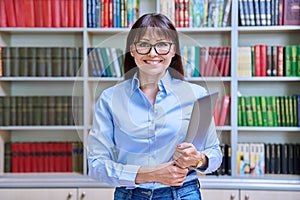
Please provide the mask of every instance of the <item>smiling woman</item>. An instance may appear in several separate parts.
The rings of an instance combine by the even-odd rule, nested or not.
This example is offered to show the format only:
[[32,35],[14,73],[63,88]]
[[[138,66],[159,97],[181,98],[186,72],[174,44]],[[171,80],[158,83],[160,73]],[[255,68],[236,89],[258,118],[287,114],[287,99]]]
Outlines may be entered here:
[[115,195],[115,200],[138,199],[183,199],[192,200],[201,199],[198,178],[195,169],[205,173],[212,172],[219,167],[222,157],[213,120],[211,120],[211,125],[203,142],[206,146],[196,147],[190,143],[184,143],[193,105],[195,100],[207,94],[206,88],[184,81],[184,77],[177,32],[174,26],[168,18],[161,14],[146,14],[138,19],[129,32],[127,39],[124,66],[125,80],[103,91],[96,103],[92,127],[89,136],[88,147],[89,175],[98,180],[116,186]]

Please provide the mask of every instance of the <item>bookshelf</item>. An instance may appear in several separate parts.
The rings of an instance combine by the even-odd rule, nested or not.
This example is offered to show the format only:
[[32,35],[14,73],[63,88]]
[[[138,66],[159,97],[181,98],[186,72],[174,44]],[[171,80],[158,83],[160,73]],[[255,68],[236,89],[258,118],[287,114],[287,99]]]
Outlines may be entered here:
[[[80,68],[80,75],[71,77],[0,77],[0,96],[26,96],[30,95],[51,96],[75,95],[83,97],[83,124],[71,126],[0,126],[0,174],[4,172],[4,143],[8,141],[14,142],[31,141],[81,141],[87,146],[87,137],[91,125],[94,103],[102,90],[119,82],[123,78],[109,77],[93,77],[89,75],[87,49],[91,47],[117,47],[123,49],[125,45],[125,39],[129,28],[89,28],[87,22],[87,6],[88,0],[83,0],[83,27],[61,28],[45,27],[34,28],[0,27],[0,46],[39,47],[82,47],[82,62]],[[300,30],[300,26],[239,26],[238,17],[238,1],[232,1],[231,14],[229,21],[229,26],[223,27],[188,28],[188,27],[178,28],[181,45],[192,45],[196,44],[207,47],[214,46],[231,46],[230,75],[225,77],[190,77],[186,80],[205,86],[210,92],[219,91],[223,95],[230,95],[230,108],[225,126],[217,126],[217,130],[221,143],[231,144],[231,175],[221,176],[202,177],[199,179],[209,182],[214,179],[218,181],[222,178],[235,180],[239,178],[243,181],[253,179],[258,182],[262,180],[274,179],[272,175],[266,175],[257,177],[241,176],[237,174],[237,143],[242,142],[262,142],[287,143],[299,141],[300,127],[237,127],[238,118],[238,92],[245,96],[270,95],[285,95],[300,94],[299,83],[300,77],[250,77],[242,78],[237,76],[237,47],[242,46],[248,46],[260,43],[265,43],[275,45],[289,45],[296,44]],[[160,0],[153,1],[140,0],[140,15],[149,12],[160,11]],[[299,175],[286,176],[278,175],[275,179],[286,181],[293,180],[299,181]],[[86,150],[84,148],[83,161],[83,174],[87,175]]]

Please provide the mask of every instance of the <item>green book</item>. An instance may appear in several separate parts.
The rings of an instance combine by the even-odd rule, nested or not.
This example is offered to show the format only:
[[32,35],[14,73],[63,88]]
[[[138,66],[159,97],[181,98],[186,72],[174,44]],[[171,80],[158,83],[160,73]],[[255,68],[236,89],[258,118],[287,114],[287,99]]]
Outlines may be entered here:
[[33,125],[35,125],[40,126],[41,124],[41,119],[42,115],[41,111],[42,113],[41,106],[41,97],[39,96],[34,96],[33,99]]
[[254,46],[251,46],[251,65],[252,77],[255,77],[255,59],[254,50]]
[[61,76],[66,77],[68,74],[68,52],[67,47],[62,47],[61,50],[62,48],[61,61]]
[[291,46],[287,45],[289,46],[285,46],[284,51],[284,64],[285,72],[285,76],[292,76],[291,66],[291,62],[292,58],[291,57],[292,53],[292,49]]
[[52,62],[52,76],[57,77],[63,76],[62,75],[62,48],[60,47],[53,47],[51,48]]
[[17,105],[16,100],[16,96],[11,96],[10,99],[10,123],[9,125],[13,126],[17,125],[17,120],[16,107]]
[[267,107],[267,100],[266,102],[267,97],[265,96],[261,96],[261,108],[262,118],[263,126],[268,126],[268,122]]
[[274,126],[273,112],[272,103],[272,98],[270,95],[269,97],[265,97],[266,99],[267,115],[267,126]]
[[69,122],[68,119],[69,115],[68,114],[68,96],[64,96],[60,97],[62,98],[62,109],[61,107],[62,111],[62,124],[60,125],[69,125],[68,122]]
[[23,119],[22,114],[23,114],[22,110],[23,102],[22,104],[23,99],[22,96],[17,96],[16,99],[16,116],[17,114],[16,118],[17,117],[16,121],[16,125],[20,126],[23,125]]
[[258,126],[258,117],[257,108],[255,96],[251,96],[250,99],[251,97],[251,102],[253,117],[253,124],[254,126]]
[[288,96],[289,106],[290,123],[290,126],[294,126],[296,119],[294,117],[294,113],[296,110],[296,108],[294,108],[293,99],[293,97],[292,96]]
[[291,76],[297,76],[297,70],[298,72],[297,67],[297,46],[295,45],[293,45],[289,48],[291,48],[290,56],[291,62]]
[[277,109],[276,96],[271,96],[270,98],[272,106],[272,113],[273,121],[273,125],[277,127],[278,126]]
[[281,118],[282,126],[286,126],[287,125],[286,123],[285,108],[286,110],[285,104],[285,100],[284,96],[280,96],[279,99],[280,97],[280,103],[281,113],[280,111],[281,115]]
[[245,97],[241,96],[243,97],[239,97],[241,98],[241,107],[242,121],[242,126],[247,126],[247,117],[246,106]]
[[41,77],[45,77],[46,75],[46,49],[42,47],[37,47],[36,50],[36,62],[37,72],[37,76]]
[[110,70],[110,65],[107,55],[106,48],[100,48],[101,56],[102,59],[104,64],[104,67],[106,74],[107,77],[112,77],[111,68]]
[[281,110],[280,97],[278,96],[275,97],[276,110],[277,122],[278,126],[284,126],[282,125]]
[[254,124],[253,120],[253,116],[251,102],[251,97],[249,96],[243,98],[245,98],[246,113],[247,119],[247,126],[253,126]]
[[7,173],[11,172],[12,171],[11,168],[11,142],[6,142],[4,148],[5,151],[4,156],[4,172]]
[[263,126],[262,114],[262,110],[261,99],[259,96],[256,96],[255,98],[257,109],[256,108],[257,112],[258,124],[258,126]]
[[0,96],[0,126],[3,126],[4,124],[4,97]]
[[33,106],[34,102],[34,98],[33,96],[29,96],[28,98],[27,96],[27,115],[28,119],[26,120],[28,121],[27,125],[34,125],[34,110]]
[[300,76],[300,45],[297,45],[297,76]]
[[10,47],[10,62],[11,72],[11,76],[16,77],[18,77],[20,75],[19,72],[19,48],[17,47]]
[[28,49],[27,47],[19,47],[19,57],[20,55],[19,60],[20,60],[19,64],[20,68],[20,76],[26,76],[24,77],[28,76]]
[[48,97],[46,96],[42,96],[40,97],[41,99],[41,125],[48,125]]
[[297,106],[297,96],[295,95],[292,96],[293,102],[293,109],[294,113],[293,111],[294,117],[294,122],[293,126],[297,127],[298,126],[300,126],[300,124],[298,125],[298,122],[300,119],[298,119],[298,116],[300,116],[300,113],[298,113],[300,109],[299,105]]
[[284,96],[285,110],[285,115],[284,113],[286,120],[286,126],[291,126],[290,111],[289,97],[288,96]]
[[12,48],[8,47],[3,47],[2,50],[2,60],[3,72],[3,76],[6,77],[10,77],[11,75],[11,60],[10,55],[11,57],[10,50]]
[[38,76],[37,75],[36,58],[36,47],[28,47],[27,51],[28,55],[28,75],[34,77]]
[[63,105],[63,101],[62,96],[56,96],[55,99],[55,125],[62,125],[63,117],[62,109]]
[[75,48],[71,47],[68,47],[67,50],[67,76],[72,77],[76,76],[75,75],[76,59],[75,51]]
[[28,110],[27,101],[28,97],[24,96],[22,96],[22,125],[26,126],[27,124],[28,126],[28,113],[27,108]]
[[239,96],[238,99],[238,126],[243,126],[242,121],[242,110],[241,106],[242,102],[241,103],[242,99],[241,101],[242,97]]
[[194,46],[195,50],[194,59],[194,68],[193,77],[199,77],[199,76],[200,72],[199,74],[200,68],[199,69],[200,63],[200,47],[198,46]]
[[46,72],[46,76],[49,77],[53,76],[52,71],[52,58],[51,47],[46,47],[45,50],[45,60]]

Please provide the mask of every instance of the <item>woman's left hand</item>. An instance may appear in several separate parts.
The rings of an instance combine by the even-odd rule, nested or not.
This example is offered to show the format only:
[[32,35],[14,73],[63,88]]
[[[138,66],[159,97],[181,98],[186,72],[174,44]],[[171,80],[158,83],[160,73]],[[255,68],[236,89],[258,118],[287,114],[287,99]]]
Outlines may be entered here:
[[178,144],[174,153],[173,158],[175,161],[176,166],[180,167],[181,168],[186,168],[192,166],[196,166],[198,161],[201,159],[201,155],[200,154],[192,143],[185,143],[187,142],[179,144]]

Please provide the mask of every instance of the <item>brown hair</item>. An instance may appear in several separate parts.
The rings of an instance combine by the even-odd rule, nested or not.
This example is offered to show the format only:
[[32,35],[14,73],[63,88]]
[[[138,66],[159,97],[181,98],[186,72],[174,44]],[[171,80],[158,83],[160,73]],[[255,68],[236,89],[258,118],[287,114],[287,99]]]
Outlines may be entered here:
[[175,55],[172,59],[169,68],[175,69],[169,72],[174,76],[178,78],[183,79],[184,75],[184,71],[183,69],[180,51],[179,40],[178,34],[173,24],[165,15],[157,13],[148,13],[150,14],[145,14],[138,19],[133,25],[131,29],[128,34],[127,39],[125,51],[124,66],[125,78],[127,77],[129,72],[133,69],[137,67],[136,63],[130,53],[130,46],[135,42],[140,40],[140,39],[145,33],[149,27],[158,30],[158,34],[171,39],[175,43],[176,51]]

